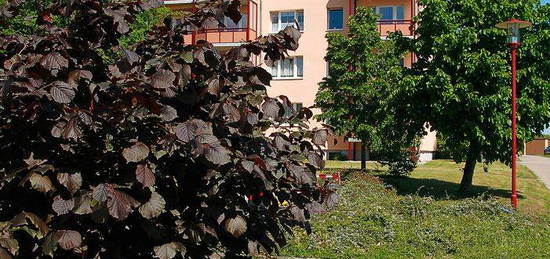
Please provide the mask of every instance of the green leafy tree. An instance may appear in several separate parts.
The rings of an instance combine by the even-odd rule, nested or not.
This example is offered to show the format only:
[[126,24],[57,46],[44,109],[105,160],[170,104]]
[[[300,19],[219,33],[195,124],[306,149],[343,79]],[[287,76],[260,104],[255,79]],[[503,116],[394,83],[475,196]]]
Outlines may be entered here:
[[423,123],[417,123],[408,119],[408,108],[401,105],[404,88],[400,85],[409,80],[403,77],[404,67],[399,63],[405,54],[398,51],[393,40],[382,40],[377,28],[377,22],[379,18],[371,9],[359,8],[348,24],[350,30],[348,36],[341,33],[329,33],[327,37],[329,44],[326,59],[329,65],[330,76],[324,79],[320,84],[320,88],[316,98],[316,107],[321,108],[322,113],[316,117],[334,127],[339,134],[356,137],[362,141],[362,168],[365,169],[365,149],[368,148],[370,152],[383,154],[384,159],[392,160],[401,156],[387,156],[391,154],[401,154],[413,145],[413,141],[422,130]]
[[471,186],[476,163],[483,159],[488,162],[500,161],[511,162],[511,97],[509,56],[509,49],[506,45],[506,32],[495,28],[495,24],[513,17],[534,22],[534,28],[523,30],[523,41],[518,53],[518,117],[519,143],[539,135],[550,120],[550,25],[547,20],[550,15],[550,8],[540,6],[539,0],[457,0],[453,1],[439,0],[422,0],[418,3],[425,7],[416,19],[420,21],[417,32],[418,37],[413,40],[403,38],[417,55],[418,59],[414,69],[416,76],[414,87],[410,87],[410,104],[417,112],[417,120],[428,121],[432,127],[446,137],[446,144],[456,162],[466,161],[460,190],[464,192]]

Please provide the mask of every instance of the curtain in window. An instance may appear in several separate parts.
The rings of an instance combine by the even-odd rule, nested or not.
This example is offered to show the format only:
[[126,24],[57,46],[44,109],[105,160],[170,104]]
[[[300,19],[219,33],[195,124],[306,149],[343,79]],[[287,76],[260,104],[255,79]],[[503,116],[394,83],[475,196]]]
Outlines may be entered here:
[[271,16],[272,30],[270,31],[275,32],[279,31],[279,18],[278,13],[272,13]]
[[271,67],[271,73],[272,77],[278,77],[278,69],[279,63],[278,61],[273,65],[275,66]]
[[396,9],[396,19],[398,20],[402,20],[406,19],[404,17],[404,6],[397,6]]
[[293,26],[294,24],[294,12],[282,12],[281,14],[280,29],[282,30],[285,28],[289,26]]
[[295,14],[297,14],[297,16],[296,20],[298,21],[298,25],[299,25],[301,31],[305,30],[304,29],[304,13],[303,11],[299,11]]
[[297,69],[297,77],[303,77],[303,57],[297,57],[295,58]]
[[295,60],[288,58],[281,62],[281,77],[293,77],[294,75],[294,61]]
[[379,13],[381,16],[381,20],[393,20],[393,7],[380,7],[379,9],[378,7]]

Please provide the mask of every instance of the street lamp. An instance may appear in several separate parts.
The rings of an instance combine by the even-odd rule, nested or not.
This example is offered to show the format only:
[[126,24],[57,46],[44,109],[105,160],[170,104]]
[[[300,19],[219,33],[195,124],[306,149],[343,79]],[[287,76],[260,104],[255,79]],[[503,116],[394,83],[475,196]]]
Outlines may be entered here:
[[512,69],[512,188],[511,203],[513,208],[517,209],[518,202],[517,197],[517,189],[516,185],[517,167],[516,163],[517,157],[517,121],[516,117],[517,107],[516,101],[517,97],[516,78],[516,52],[520,45],[520,29],[529,27],[533,24],[527,21],[523,21],[515,19],[511,19],[511,20],[497,24],[496,27],[502,29],[506,29],[508,34],[508,38],[507,42],[510,48],[512,61],[511,63]]

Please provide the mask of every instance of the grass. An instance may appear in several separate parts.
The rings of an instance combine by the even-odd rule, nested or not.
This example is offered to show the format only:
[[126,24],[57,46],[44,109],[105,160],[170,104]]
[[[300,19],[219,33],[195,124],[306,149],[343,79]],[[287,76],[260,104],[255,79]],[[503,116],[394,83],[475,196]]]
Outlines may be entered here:
[[[457,192],[462,175],[463,164],[458,164],[448,160],[436,160],[419,166],[409,177],[395,177],[384,174],[386,168],[375,162],[369,162],[367,168],[376,175],[383,179],[386,183],[394,186],[400,195],[405,195],[412,194],[424,197],[431,197],[439,201],[454,200],[466,197],[476,197],[482,195],[488,195],[493,197],[504,205],[509,204],[511,180],[509,167],[500,163],[495,163],[489,166],[487,172],[485,172],[482,165],[477,165],[472,188],[466,195],[458,194]],[[522,165],[518,165],[518,187],[519,201],[520,205],[519,210],[524,213],[534,215],[538,215],[546,213],[550,213],[550,192],[545,186],[532,172]],[[360,167],[360,162],[327,161],[327,170],[355,169]]]
[[[417,193],[421,196],[432,196],[438,200],[446,200],[463,198],[464,196],[456,193],[462,176],[462,172],[463,164],[457,164],[451,161],[441,160],[437,160],[426,164],[419,167],[412,173],[411,178],[406,178],[384,177],[389,183],[395,186],[399,194],[408,194]],[[484,172],[483,166],[477,166],[473,182],[473,187],[466,196],[473,197],[484,194],[492,196],[498,201],[505,205],[509,204],[511,194],[510,189],[511,183],[510,168],[500,163],[496,163],[488,166],[488,172]],[[529,170],[525,166],[518,165],[518,196],[520,205],[519,210],[524,213],[534,215],[539,215],[550,212],[550,192],[542,182]]]
[[[370,168],[376,169],[368,174],[355,170],[344,179],[344,183],[339,192],[342,198],[339,206],[325,214],[315,215],[312,219],[313,232],[310,236],[299,230],[282,251],[283,256],[326,258],[424,258],[428,257],[491,258],[550,258],[550,191],[545,188],[530,171],[523,167],[519,169],[520,212],[512,212],[508,206],[509,200],[509,169],[500,163],[491,166],[487,174],[479,167],[474,178],[474,187],[467,197],[456,194],[460,177],[460,166],[450,161],[434,161],[421,166],[408,178],[389,177],[382,173],[384,168],[376,164],[369,164]],[[340,164],[329,161],[328,167],[337,168]],[[356,163],[348,163],[347,168],[357,168]]]

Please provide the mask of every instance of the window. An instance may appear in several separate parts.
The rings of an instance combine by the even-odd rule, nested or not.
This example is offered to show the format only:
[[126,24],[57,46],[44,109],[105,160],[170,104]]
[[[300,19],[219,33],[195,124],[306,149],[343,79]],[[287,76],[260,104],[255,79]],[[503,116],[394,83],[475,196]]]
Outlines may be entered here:
[[375,7],[375,12],[380,15],[380,18],[382,22],[385,20],[404,20],[404,6],[382,6],[380,7]]
[[232,19],[228,17],[224,17],[224,24],[226,27],[227,28],[233,29],[238,28],[246,28],[247,26],[247,14],[242,14],[242,16],[241,20],[237,23],[235,23]]
[[332,10],[328,10],[328,29],[331,30],[342,30],[344,25],[344,18],[343,9],[330,9]]
[[301,31],[304,31],[304,11],[284,11],[282,12],[275,12],[271,13],[271,25],[272,23],[271,30],[273,32],[277,32],[284,29],[289,26],[296,26],[296,20]]
[[293,57],[289,58],[285,58],[284,60],[276,62],[274,66],[271,70],[272,76],[275,78],[303,78],[303,57]]

